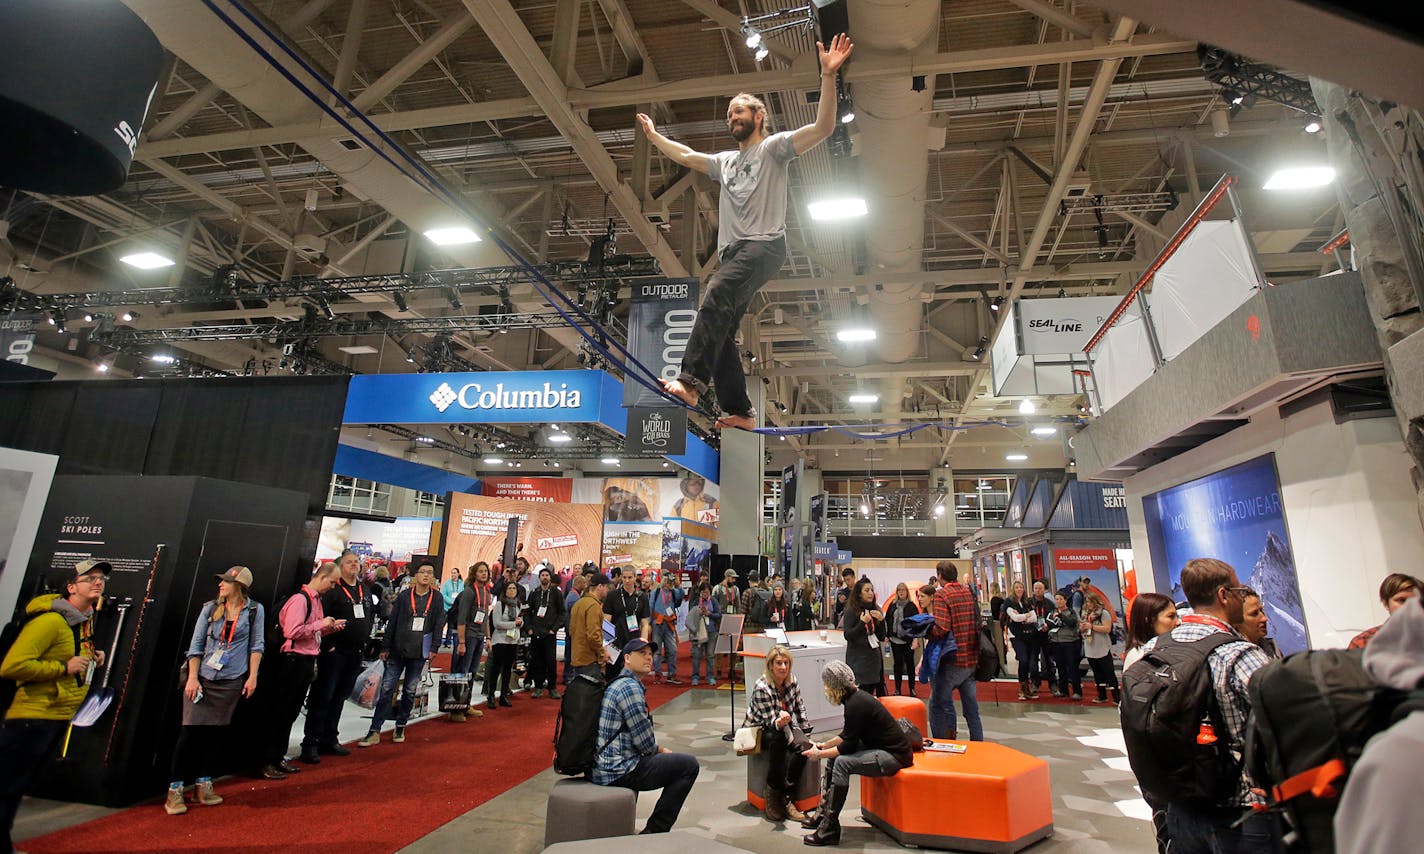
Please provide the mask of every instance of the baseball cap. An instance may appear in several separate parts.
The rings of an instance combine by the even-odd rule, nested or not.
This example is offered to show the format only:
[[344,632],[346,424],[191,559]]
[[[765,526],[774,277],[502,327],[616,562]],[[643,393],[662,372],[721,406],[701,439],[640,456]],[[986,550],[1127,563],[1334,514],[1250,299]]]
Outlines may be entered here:
[[757,571],[752,571],[748,573],[749,580],[755,581],[760,580],[760,573]]
[[734,569],[727,569],[724,573],[724,578],[735,578],[739,577],[738,572]]
[[83,576],[93,571],[100,571],[106,576],[110,574],[112,570],[112,566],[109,562],[95,559],[88,559],[78,562],[75,566],[75,578]]
[[627,643],[622,650],[625,655],[645,649],[651,649],[655,654],[658,649],[658,643],[640,638],[635,638]]
[[589,578],[589,586],[607,585],[611,583],[611,579],[606,575],[600,572],[594,572]]
[[240,584],[245,588],[250,588],[253,583],[253,575],[250,569],[244,566],[233,566],[224,573],[216,575],[216,578],[221,581],[235,582]]

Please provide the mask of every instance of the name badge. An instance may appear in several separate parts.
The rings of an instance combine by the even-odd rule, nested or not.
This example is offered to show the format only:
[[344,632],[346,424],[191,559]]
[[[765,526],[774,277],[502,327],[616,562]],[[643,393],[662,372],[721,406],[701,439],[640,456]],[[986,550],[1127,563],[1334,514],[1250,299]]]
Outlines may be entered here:
[[422,617],[412,617],[411,622],[411,631],[423,632],[424,630],[425,617],[421,616]]
[[638,621],[636,615],[629,614],[625,618],[626,626],[629,631],[636,631],[638,628]]
[[353,604],[353,619],[365,619],[365,609],[363,604]]
[[507,639],[511,640],[515,640],[519,637],[519,633],[517,629],[509,629],[504,632]]
[[675,616],[674,608],[668,607],[670,608],[665,609],[665,615],[670,618]]
[[97,661],[90,659],[87,665],[83,683],[86,687],[92,684],[94,674],[97,666]]
[[541,605],[536,612],[536,616],[539,618],[545,618],[547,610],[547,605]]
[[473,622],[476,624],[483,624],[485,620],[485,613],[481,610],[477,610],[475,613]]
[[871,649],[879,649],[881,644],[878,636],[872,633],[867,633],[867,640]]
[[224,667],[225,650],[219,649],[213,652],[208,658],[205,663],[208,668],[219,671]]

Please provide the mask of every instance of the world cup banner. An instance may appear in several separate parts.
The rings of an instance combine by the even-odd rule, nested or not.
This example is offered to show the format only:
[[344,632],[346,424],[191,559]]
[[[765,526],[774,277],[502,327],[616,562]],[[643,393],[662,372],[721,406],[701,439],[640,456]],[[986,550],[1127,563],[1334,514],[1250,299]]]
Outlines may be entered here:
[[[633,282],[628,319],[628,335],[627,348],[632,357],[662,379],[668,380],[677,378],[696,316],[698,304],[699,282],[694,278],[651,278]],[[658,394],[637,382],[624,382],[624,406],[653,406],[664,405],[668,402]]]

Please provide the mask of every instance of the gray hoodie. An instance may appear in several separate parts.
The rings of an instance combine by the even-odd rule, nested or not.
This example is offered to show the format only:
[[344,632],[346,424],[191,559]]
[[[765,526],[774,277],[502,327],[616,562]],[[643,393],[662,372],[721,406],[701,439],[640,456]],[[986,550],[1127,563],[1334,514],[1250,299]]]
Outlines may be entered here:
[[[1417,788],[1420,769],[1420,757],[1424,757],[1424,710],[1415,710],[1398,723],[1371,739],[1347,781],[1334,822],[1338,854],[1383,854],[1418,849],[1424,839],[1424,811],[1418,808]],[[1364,656],[1364,667],[1380,684],[1409,692],[1424,687],[1424,603],[1417,597],[1387,620],[1368,645]]]

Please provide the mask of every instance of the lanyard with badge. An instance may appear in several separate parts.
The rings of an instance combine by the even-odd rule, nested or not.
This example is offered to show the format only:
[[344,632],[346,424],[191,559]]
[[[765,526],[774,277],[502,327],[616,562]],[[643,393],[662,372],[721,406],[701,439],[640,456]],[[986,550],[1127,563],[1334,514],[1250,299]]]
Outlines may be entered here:
[[206,666],[215,671],[221,671],[225,665],[227,654],[231,646],[235,633],[236,626],[238,621],[234,619],[226,621],[224,629],[219,630],[220,645],[211,653],[205,662]]
[[625,616],[624,616],[626,628],[630,632],[638,632],[638,620],[636,612],[639,594],[634,593],[632,610],[629,609],[627,591],[620,591],[620,595]]
[[365,608],[364,589],[358,582],[357,587],[357,598],[353,599],[344,582],[342,582],[338,585],[352,606],[353,619],[361,620],[365,618]]
[[542,597],[542,601],[539,605],[536,612],[536,616],[541,619],[545,618],[547,613],[550,591],[541,589]]
[[872,617],[866,625],[867,633],[867,642],[872,649],[879,649],[881,645],[881,641],[877,633],[877,621]]
[[480,627],[484,626],[486,611],[488,604],[486,597],[489,593],[488,588],[484,585],[477,582],[473,589],[476,609],[474,617],[473,624]]
[[429,613],[433,597],[429,592],[426,594],[425,610],[421,616],[415,616],[416,604],[416,596],[413,589],[410,589],[410,596],[412,616],[410,630],[416,632],[425,632],[425,621]]

